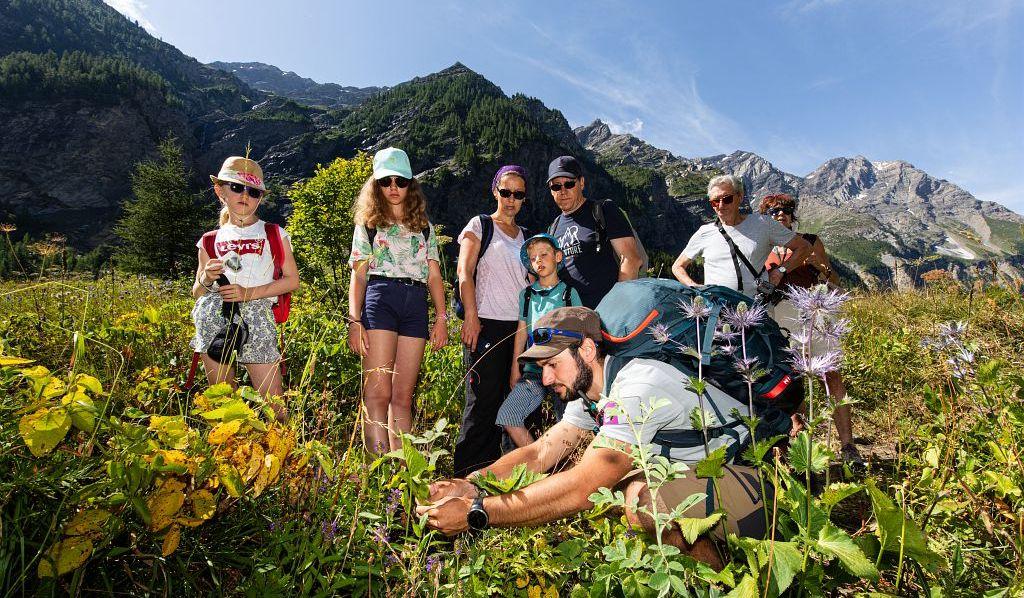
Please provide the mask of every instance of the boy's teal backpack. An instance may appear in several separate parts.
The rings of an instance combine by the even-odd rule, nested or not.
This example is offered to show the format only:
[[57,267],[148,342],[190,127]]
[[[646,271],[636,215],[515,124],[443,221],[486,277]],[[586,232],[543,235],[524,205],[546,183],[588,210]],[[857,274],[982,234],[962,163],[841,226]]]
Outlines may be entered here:
[[[704,380],[725,392],[743,404],[748,404],[747,384],[736,368],[737,359],[744,355],[739,336],[733,342],[736,351],[730,355],[720,351],[725,344],[714,336],[726,308],[735,309],[740,302],[753,303],[746,295],[722,286],[688,287],[674,280],[646,278],[616,283],[596,308],[601,320],[605,354],[616,356],[605,383],[608,389],[622,365],[634,358],[649,358],[669,363],[691,378],[698,377],[698,359],[684,348],[696,350],[700,333],[700,362]],[[803,397],[786,357],[787,340],[774,320],[767,316],[758,327],[746,330],[746,358],[757,358],[756,368],[765,372],[753,382],[753,402],[756,415],[763,419],[757,430],[759,437],[788,433],[791,423],[789,415],[795,412]],[[701,320],[699,332],[696,320],[685,315],[682,305],[691,303],[696,296],[702,296],[711,313]]]

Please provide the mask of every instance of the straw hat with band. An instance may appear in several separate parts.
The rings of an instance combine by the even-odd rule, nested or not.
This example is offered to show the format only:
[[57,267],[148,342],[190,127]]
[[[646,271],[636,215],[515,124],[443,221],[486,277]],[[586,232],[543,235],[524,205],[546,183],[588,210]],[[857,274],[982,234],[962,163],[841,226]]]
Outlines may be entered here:
[[221,183],[237,183],[266,192],[266,188],[264,183],[263,172],[258,163],[248,158],[234,156],[226,159],[217,175],[210,175],[211,180],[214,184]]
[[573,346],[579,346],[587,337],[599,344],[602,339],[600,319],[596,311],[582,306],[573,306],[554,309],[538,319],[528,337],[532,345],[517,358],[521,361],[532,361],[550,358]]

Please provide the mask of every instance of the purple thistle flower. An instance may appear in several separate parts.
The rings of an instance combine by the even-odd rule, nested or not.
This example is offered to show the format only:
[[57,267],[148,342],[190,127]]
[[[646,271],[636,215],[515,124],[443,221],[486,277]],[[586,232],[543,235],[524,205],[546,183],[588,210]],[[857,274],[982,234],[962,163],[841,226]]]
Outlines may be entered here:
[[741,302],[735,309],[727,308],[723,311],[722,319],[731,326],[736,329],[749,329],[760,325],[767,316],[767,310],[765,306],[757,302],[752,306],[748,307],[746,303]]
[[804,327],[799,327],[795,330],[790,331],[789,338],[800,346],[806,346],[812,341],[812,329]]
[[792,357],[791,363],[795,371],[810,377],[822,377],[827,373],[832,372],[837,370],[841,362],[841,352],[837,351],[830,351],[821,355],[813,356],[805,356],[798,350],[790,350]]
[[850,298],[848,293],[836,290],[831,290],[825,285],[818,285],[809,289],[791,285],[785,295],[801,313],[803,317],[808,319],[820,316],[828,317],[836,314],[841,306]]
[[939,334],[941,338],[949,340],[951,345],[952,342],[960,340],[966,334],[967,328],[967,324],[962,321],[954,321],[951,322],[940,324],[939,329]]
[[677,305],[689,319],[703,319],[710,315],[711,311],[703,297],[696,295],[689,301],[680,300]]
[[850,331],[851,325],[850,320],[846,318],[839,318],[826,321],[818,328],[822,338],[828,341],[833,341],[837,342]]
[[760,375],[762,371],[757,368],[758,358],[754,357],[750,357],[746,358],[737,358],[734,366],[744,380],[748,382],[754,382]]
[[732,330],[732,327],[726,323],[721,323],[716,328],[714,335],[714,340],[730,344],[741,336],[739,332]]
[[669,334],[667,325],[660,323],[652,326],[648,332],[657,344],[666,344],[672,340]]

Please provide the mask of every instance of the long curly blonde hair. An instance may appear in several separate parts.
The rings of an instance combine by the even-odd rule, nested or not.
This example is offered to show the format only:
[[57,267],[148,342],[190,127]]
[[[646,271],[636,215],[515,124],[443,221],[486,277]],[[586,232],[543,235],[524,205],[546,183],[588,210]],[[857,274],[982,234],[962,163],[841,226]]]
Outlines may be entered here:
[[355,217],[355,223],[372,228],[383,228],[387,225],[394,224],[400,224],[409,230],[418,232],[428,226],[428,221],[426,213],[426,199],[420,184],[416,178],[412,178],[406,192],[404,204],[404,217],[401,222],[394,222],[389,205],[383,193],[375,179],[371,176],[363,185],[358,196]]

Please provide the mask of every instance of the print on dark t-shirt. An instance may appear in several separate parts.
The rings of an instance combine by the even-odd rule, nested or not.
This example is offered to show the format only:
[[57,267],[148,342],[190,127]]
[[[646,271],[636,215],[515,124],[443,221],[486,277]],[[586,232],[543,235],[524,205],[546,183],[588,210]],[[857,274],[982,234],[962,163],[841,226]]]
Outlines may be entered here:
[[607,240],[601,250],[597,251],[598,241],[597,225],[593,215],[592,201],[588,199],[576,210],[570,214],[560,214],[555,221],[554,234],[564,255],[564,266],[560,273],[561,279],[576,289],[584,306],[594,309],[618,279],[619,261],[609,240],[625,237],[632,237],[632,233],[620,210],[610,205],[604,207],[605,228]]

